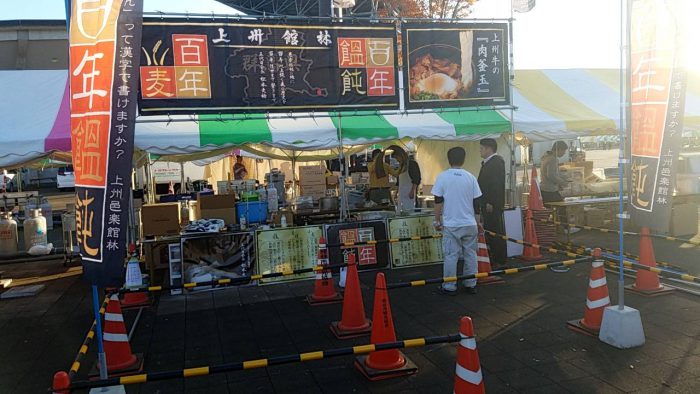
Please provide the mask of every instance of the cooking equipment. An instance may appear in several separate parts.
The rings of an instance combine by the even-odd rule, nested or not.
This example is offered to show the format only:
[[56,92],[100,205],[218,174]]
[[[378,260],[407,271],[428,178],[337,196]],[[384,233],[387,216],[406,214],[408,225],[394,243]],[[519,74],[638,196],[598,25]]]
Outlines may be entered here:
[[339,205],[339,201],[338,197],[323,197],[319,199],[319,207],[321,211],[331,211],[338,210]]

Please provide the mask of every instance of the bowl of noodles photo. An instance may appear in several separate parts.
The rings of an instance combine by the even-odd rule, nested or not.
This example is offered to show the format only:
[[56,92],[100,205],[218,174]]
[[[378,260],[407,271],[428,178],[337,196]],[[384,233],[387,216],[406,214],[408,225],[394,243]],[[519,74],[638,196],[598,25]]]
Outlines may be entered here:
[[473,84],[474,76],[474,68],[472,62],[473,34],[471,30],[459,31],[459,46],[437,43],[422,46],[409,51],[409,89],[411,101],[438,101],[458,99],[468,96]]

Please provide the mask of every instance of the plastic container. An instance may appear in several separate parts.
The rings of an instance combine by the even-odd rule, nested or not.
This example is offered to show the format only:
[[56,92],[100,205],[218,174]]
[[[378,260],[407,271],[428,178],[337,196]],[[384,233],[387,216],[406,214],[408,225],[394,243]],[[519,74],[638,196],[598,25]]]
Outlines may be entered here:
[[0,219],[0,254],[9,254],[18,252],[18,239],[17,222],[12,219],[11,213],[3,213]]
[[267,201],[267,210],[270,212],[277,212],[279,208],[278,194],[278,190],[276,188],[274,184],[271,184],[268,190]]
[[236,203],[236,216],[239,218],[243,217],[246,219],[246,223],[250,224],[253,223],[264,223],[267,219],[267,214],[268,202],[254,201],[249,202],[240,202]]
[[40,206],[42,214],[45,218],[46,219],[47,227],[48,230],[52,230],[54,227],[54,225],[52,207],[47,198],[42,198],[41,200],[41,204]]
[[24,228],[24,241],[25,251],[36,245],[46,245],[48,241],[47,236],[46,218],[42,216],[40,209],[33,209],[30,213],[30,217],[23,222]]

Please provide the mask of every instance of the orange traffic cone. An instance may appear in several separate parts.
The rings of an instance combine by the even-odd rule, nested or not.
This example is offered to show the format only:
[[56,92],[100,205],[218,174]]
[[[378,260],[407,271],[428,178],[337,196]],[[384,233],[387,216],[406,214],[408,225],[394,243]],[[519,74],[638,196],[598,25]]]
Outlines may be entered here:
[[602,321],[603,314],[605,307],[610,306],[610,301],[604,268],[604,262],[601,258],[601,249],[596,248],[593,253],[594,258],[590,275],[589,284],[584,315],[583,319],[574,320],[567,322],[567,327],[577,332],[587,335],[598,337]]
[[347,274],[341,321],[331,322],[330,329],[338,339],[343,339],[364,336],[370,334],[371,330],[371,321],[366,318],[360,285],[358,272],[354,254],[349,254],[348,261]]
[[[532,245],[538,245],[537,235],[533,218],[532,212],[529,208],[526,212],[526,216],[525,231],[524,241]],[[519,257],[523,260],[529,261],[540,260],[544,257],[541,255],[539,246],[524,245],[523,254]]]
[[[316,272],[316,278],[314,286],[314,293],[307,296],[307,302],[311,305],[329,304],[334,303],[341,302],[343,298],[335,289],[331,270],[327,269]],[[329,265],[328,251],[325,238],[322,235],[319,241],[319,247],[317,265],[320,266],[325,266]]]
[[462,338],[458,345],[454,390],[454,394],[468,394],[485,393],[485,387],[480,366],[480,362],[475,339],[473,325],[471,318],[465,316],[460,319],[460,335]]
[[530,190],[528,200],[528,209],[533,210],[545,210],[542,199],[541,194],[537,180],[537,170],[533,165],[532,169],[530,181]]
[[[478,268],[478,273],[486,273],[491,272],[492,268],[488,251],[488,248],[485,239],[483,226],[479,225],[477,258]],[[492,276],[481,277],[476,280],[479,285],[484,285],[502,283],[506,282],[499,276],[494,275]]]
[[103,342],[107,365],[107,369],[110,376],[117,376],[140,371],[143,365],[143,359],[138,355],[133,354],[130,346],[118,297],[116,294],[113,294],[108,302],[104,319]]
[[[372,381],[380,380],[409,375],[417,372],[417,367],[397,349],[384,350],[372,352],[367,355],[358,356],[355,361],[356,368],[367,378]],[[374,308],[372,318],[375,323],[372,327],[371,336],[371,343],[396,342],[396,337],[384,273],[378,273],[376,277],[375,288]]]
[[[671,293],[673,289],[662,285],[659,280],[658,274],[647,270],[637,269],[636,282],[632,285],[625,286],[626,289],[645,296],[656,296]],[[650,231],[648,227],[642,227],[640,231],[639,264],[651,267],[656,267],[656,260],[654,252],[653,245],[650,235]]]
[[51,390],[52,394],[66,394],[70,393],[70,378],[68,374],[64,371],[59,371],[54,374]]

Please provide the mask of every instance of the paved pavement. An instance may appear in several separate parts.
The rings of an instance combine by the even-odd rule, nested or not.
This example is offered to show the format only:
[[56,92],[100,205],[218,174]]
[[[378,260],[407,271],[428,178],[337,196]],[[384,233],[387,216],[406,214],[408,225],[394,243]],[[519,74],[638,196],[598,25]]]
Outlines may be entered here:
[[[506,284],[481,287],[476,295],[461,294],[455,298],[433,294],[433,286],[391,290],[390,297],[397,334],[399,339],[456,333],[460,315],[473,317],[486,387],[489,393],[616,393],[621,392],[700,393],[700,297],[681,293],[651,299],[627,295],[628,304],[641,311],[647,342],[642,348],[620,350],[566,329],[565,321],[582,317],[590,266],[578,265],[565,275],[544,271],[505,276]],[[327,328],[331,321],[340,319],[340,305],[309,307],[302,299],[312,288],[311,281],[268,286],[224,289],[181,296],[163,296],[142,315],[131,343],[133,351],[146,354],[145,368],[150,372],[216,364],[366,343],[368,338],[338,341]],[[48,287],[37,297],[0,302],[0,342],[7,358],[0,365],[0,393],[44,393],[54,371],[68,368],[91,322],[89,288],[76,277],[46,283]],[[352,356],[188,379],[149,383],[127,388],[132,393],[339,393],[452,392],[456,350],[454,345],[439,345],[405,351],[419,367],[418,375],[381,382],[367,382],[353,367]],[[677,244],[655,241],[658,258],[689,267],[697,261],[698,248],[682,248]],[[440,265],[387,271],[388,283],[441,276]],[[375,271],[360,274],[367,313],[371,315],[371,302]],[[573,241],[595,243],[612,242],[609,235],[576,234]],[[616,302],[616,279],[608,274],[611,297]],[[93,345],[81,374],[86,373],[95,357]],[[136,311],[125,312],[127,326],[131,327]],[[59,264],[46,263],[40,268],[58,270]],[[7,275],[12,266],[4,266]]]

